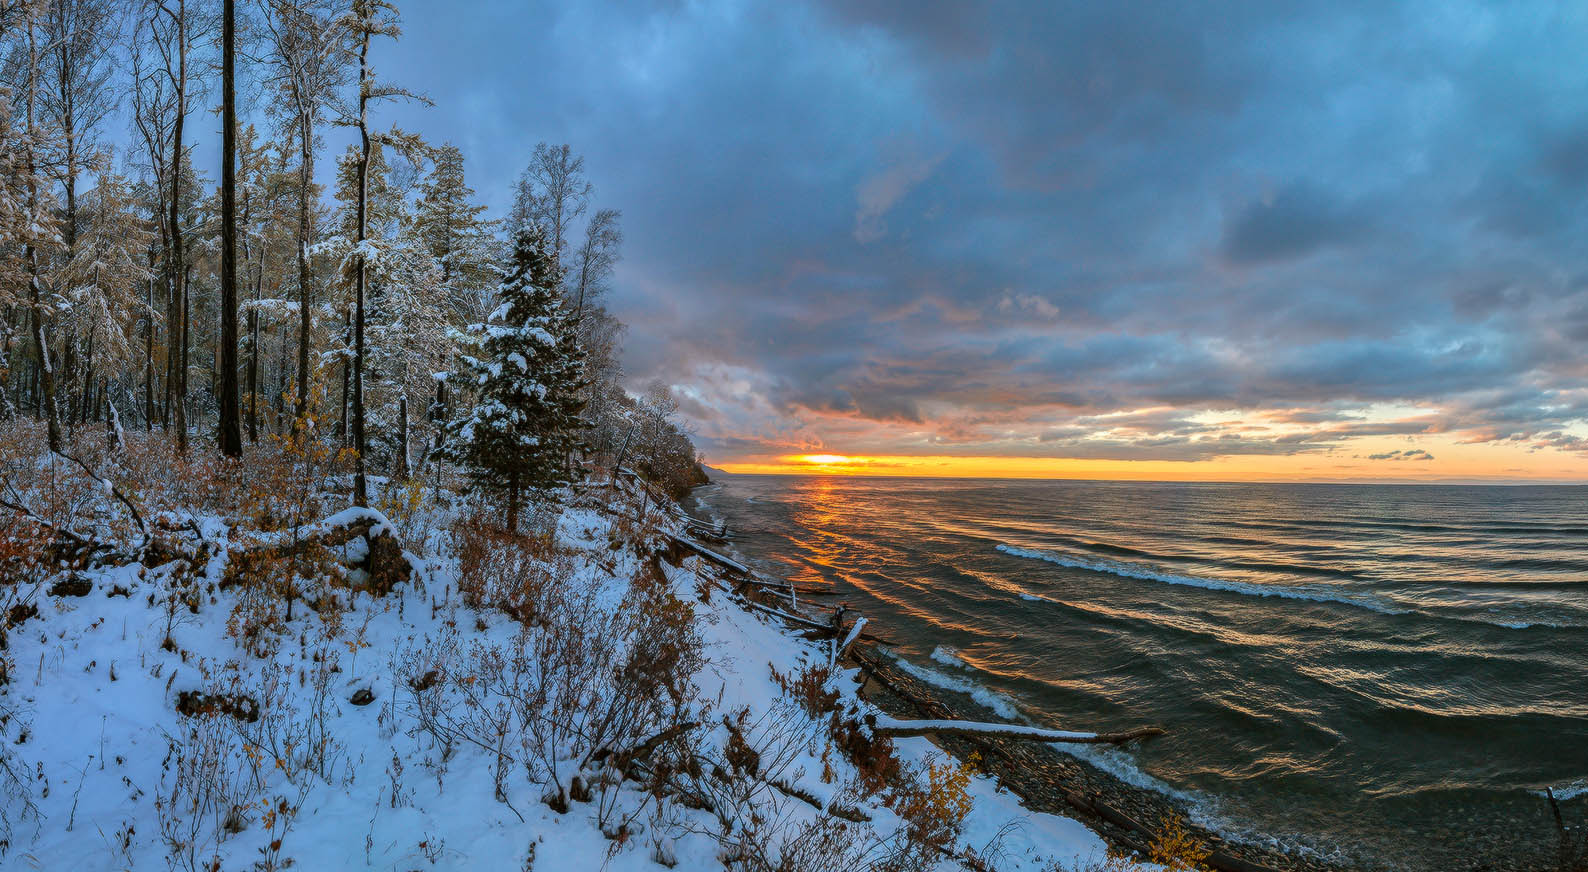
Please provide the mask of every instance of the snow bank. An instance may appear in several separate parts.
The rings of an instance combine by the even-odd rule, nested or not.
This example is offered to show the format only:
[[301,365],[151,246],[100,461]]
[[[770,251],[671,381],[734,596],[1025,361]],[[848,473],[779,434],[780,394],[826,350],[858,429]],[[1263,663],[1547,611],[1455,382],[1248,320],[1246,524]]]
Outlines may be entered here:
[[[500,793],[493,779],[494,756],[465,742],[443,750],[415,721],[403,660],[436,654],[449,644],[464,652],[511,651],[525,630],[503,613],[461,605],[458,563],[449,555],[415,560],[416,578],[379,599],[341,589],[344,611],[316,613],[301,603],[275,649],[261,657],[228,630],[243,591],[207,591],[226,564],[223,551],[194,579],[198,612],[172,605],[166,594],[189,583],[177,562],[154,569],[130,566],[86,572],[93,589],[83,598],[34,593],[41,614],[10,631],[11,682],[0,699],[9,712],[0,736],[37,814],[12,800],[10,846],[0,865],[87,870],[163,869],[217,856],[227,870],[292,859],[295,869],[513,869],[562,870],[632,870],[721,868],[722,844],[708,834],[716,824],[707,813],[671,805],[665,815],[640,814],[615,840],[601,831],[598,803],[573,802],[565,815],[550,809],[521,776]],[[745,711],[750,739],[775,744],[782,777],[822,805],[858,801],[872,822],[855,826],[854,839],[879,838],[902,824],[881,798],[844,795],[847,764],[825,745],[825,721],[809,718],[778,685],[772,674],[826,663],[829,645],[794,637],[776,620],[719,591],[702,592],[702,557],[664,568],[665,581],[693,611],[707,661],[694,679],[708,744],[726,742],[725,715]],[[1076,821],[1026,810],[992,780],[974,775],[965,788],[972,802],[958,845],[979,850],[997,841],[999,870],[1034,870],[1104,855],[1105,843]],[[559,584],[590,586],[594,609],[618,609],[646,562],[630,549],[610,547],[618,531],[596,510],[570,510],[558,521]],[[224,716],[188,717],[176,712],[184,691],[235,692],[259,701],[265,714],[253,725]],[[793,831],[820,815],[810,804],[768,790],[761,813]],[[390,520],[374,509],[347,509],[311,526],[317,533],[369,520],[374,536],[396,531]],[[829,681],[843,707],[893,723],[859,698],[857,673],[839,668]],[[900,761],[919,768],[943,758],[925,737],[895,740]],[[626,786],[602,801],[638,809],[651,800],[639,786]],[[217,545],[234,538],[216,518],[202,517],[197,525]],[[318,748],[320,773],[305,769],[305,747]]]

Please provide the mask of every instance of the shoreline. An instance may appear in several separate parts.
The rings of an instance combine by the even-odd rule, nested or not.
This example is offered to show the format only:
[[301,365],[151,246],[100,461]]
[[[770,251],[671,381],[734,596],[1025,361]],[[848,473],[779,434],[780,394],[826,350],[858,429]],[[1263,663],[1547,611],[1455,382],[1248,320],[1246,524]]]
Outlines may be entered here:
[[[1133,784],[1078,756],[1029,742],[989,737],[930,736],[931,742],[961,761],[976,765],[1021,799],[1030,810],[1075,819],[1117,849],[1141,855],[1153,839],[1155,823],[1175,819],[1214,853],[1204,862],[1220,872],[1368,872],[1411,868],[1367,857],[1334,858],[1305,848],[1261,844],[1262,835],[1231,834],[1197,823],[1185,801],[1151,788]],[[902,670],[883,649],[887,641],[868,634],[873,641],[855,643],[841,659],[861,669],[866,678],[860,694],[886,714],[897,717],[981,721],[986,717],[969,703],[930,686]],[[1553,859],[1546,849],[1495,846],[1494,851],[1474,855],[1461,866],[1433,865],[1429,869],[1467,868],[1479,872],[1533,872],[1550,867]],[[786,611],[790,600],[776,589],[743,583],[738,592],[764,605]],[[716,523],[724,521],[707,501],[696,496],[693,503]],[[748,558],[733,547],[731,534],[715,548],[728,550],[740,562]],[[803,587],[797,611],[808,618],[824,617],[811,613]],[[811,637],[813,630],[787,627],[789,634]],[[868,623],[868,630],[886,635],[886,628]]]
[[[1346,872],[1357,867],[1235,840],[1196,823],[1178,800],[1151,789],[1133,785],[1087,761],[1034,743],[987,737],[932,737],[933,742],[963,762],[975,762],[1032,810],[1069,817],[1084,824],[1115,848],[1144,855],[1156,834],[1151,824],[1175,817],[1214,853],[1204,862],[1217,872]],[[897,668],[875,645],[852,648],[850,657],[869,678],[861,693],[868,701],[893,716],[971,720],[977,716],[968,706],[933,690],[930,686]]]

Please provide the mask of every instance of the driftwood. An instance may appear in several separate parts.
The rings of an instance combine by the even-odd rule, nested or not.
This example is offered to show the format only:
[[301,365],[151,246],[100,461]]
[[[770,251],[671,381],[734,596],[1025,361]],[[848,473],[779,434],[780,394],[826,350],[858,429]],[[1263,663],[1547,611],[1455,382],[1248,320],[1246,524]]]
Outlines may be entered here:
[[837,647],[836,652],[836,656],[840,657],[844,656],[851,645],[861,636],[863,629],[869,620],[863,616],[858,618],[842,641]]
[[[786,596],[791,586],[789,582],[757,576],[742,580],[744,584],[755,586],[780,595]],[[793,585],[794,591],[800,596],[835,596],[840,595],[840,591],[831,588],[800,585]],[[822,606],[828,608],[832,606]]]
[[754,588],[758,595],[772,596],[798,607],[828,611],[835,609],[835,605],[824,603],[798,603],[796,597],[783,590],[773,587],[768,586]]
[[829,625],[773,608],[751,600],[745,600],[746,604],[757,610],[785,620],[797,625],[826,632],[832,630]]
[[657,747],[682,735],[699,726],[698,722],[691,721],[675,724],[648,738],[632,748],[617,750],[605,746],[590,753],[581,764],[581,768],[592,761],[600,763],[611,760],[611,766],[626,775],[635,763],[645,761]]
[[751,576],[751,570],[746,566],[698,543],[684,536],[669,536],[673,541],[700,556],[740,575]]
[[1144,727],[1120,732],[1106,733],[1054,730],[1019,725],[948,720],[915,720],[903,721],[880,716],[872,730],[878,734],[899,737],[934,735],[961,736],[1027,740],[1052,743],[1105,744],[1121,744],[1131,741],[1163,735],[1165,730],[1158,727]]

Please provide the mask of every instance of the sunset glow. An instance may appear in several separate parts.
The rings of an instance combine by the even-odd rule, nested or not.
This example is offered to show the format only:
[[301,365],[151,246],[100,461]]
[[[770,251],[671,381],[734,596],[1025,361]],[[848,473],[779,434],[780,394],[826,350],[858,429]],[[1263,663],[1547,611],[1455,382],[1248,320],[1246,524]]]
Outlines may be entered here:
[[1564,482],[1588,479],[1588,460],[1579,455],[1521,445],[1463,442],[1447,436],[1418,439],[1419,448],[1409,448],[1403,440],[1364,440],[1345,449],[1306,454],[1274,456],[1229,456],[1197,461],[1094,459],[977,455],[825,454],[783,455],[716,464],[723,471],[742,474],[775,474],[1062,479],[1105,479],[1163,481],[1257,481]]
[[830,454],[799,455],[795,460],[802,464],[822,466],[848,465],[853,463],[853,459],[842,455]]

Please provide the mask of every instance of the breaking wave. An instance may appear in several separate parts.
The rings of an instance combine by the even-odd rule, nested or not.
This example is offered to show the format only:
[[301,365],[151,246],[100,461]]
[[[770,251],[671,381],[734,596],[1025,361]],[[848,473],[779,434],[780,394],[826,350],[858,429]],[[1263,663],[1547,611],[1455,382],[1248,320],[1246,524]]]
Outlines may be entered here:
[[1110,574],[1122,577],[1256,596],[1339,604],[1391,615],[1410,613],[1405,610],[1393,608],[1371,598],[1341,594],[1312,587],[1299,587],[1251,583],[1168,573],[1150,567],[1003,544],[998,544],[995,549],[1012,556],[1045,561],[1066,567]]
[[1008,720],[1016,720],[1019,716],[1019,710],[1011,699],[972,680],[944,674],[935,670],[915,664],[901,657],[895,656],[896,664],[905,672],[918,680],[939,688],[966,695],[984,707]]

